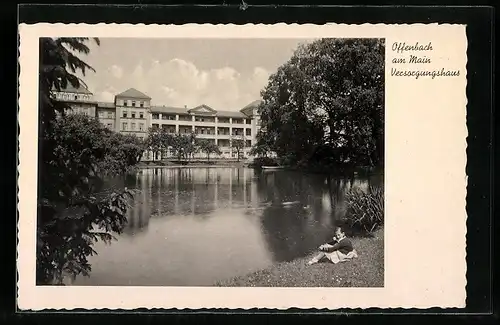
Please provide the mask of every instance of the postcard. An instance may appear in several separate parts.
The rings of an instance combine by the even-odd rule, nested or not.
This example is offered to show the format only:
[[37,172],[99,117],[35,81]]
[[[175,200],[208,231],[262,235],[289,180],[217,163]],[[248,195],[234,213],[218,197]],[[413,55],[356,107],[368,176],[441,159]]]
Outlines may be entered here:
[[21,310],[173,308],[276,309],[403,308],[466,307],[466,87],[467,39],[464,25],[440,24],[328,24],[164,25],[40,23],[20,26],[18,228],[18,305]]

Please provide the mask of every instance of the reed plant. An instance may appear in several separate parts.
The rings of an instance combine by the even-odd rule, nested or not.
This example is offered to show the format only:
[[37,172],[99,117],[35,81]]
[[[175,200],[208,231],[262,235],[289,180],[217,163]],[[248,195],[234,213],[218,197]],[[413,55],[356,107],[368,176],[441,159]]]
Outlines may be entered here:
[[360,230],[367,234],[371,234],[383,225],[384,221],[384,193],[383,188],[371,186],[366,192],[358,188],[349,190],[345,195],[346,209],[344,220],[351,228]]

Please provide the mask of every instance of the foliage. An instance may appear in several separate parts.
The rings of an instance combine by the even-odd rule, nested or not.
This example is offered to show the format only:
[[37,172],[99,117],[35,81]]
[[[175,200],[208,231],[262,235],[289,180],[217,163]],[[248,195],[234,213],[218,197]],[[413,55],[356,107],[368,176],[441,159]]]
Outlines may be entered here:
[[63,273],[87,275],[91,268],[87,261],[87,257],[96,253],[91,247],[95,241],[100,239],[109,242],[113,237],[113,233],[120,233],[126,222],[127,203],[133,192],[126,189],[119,192],[99,193],[99,188],[104,176],[108,174],[119,174],[137,162],[143,149],[139,139],[115,134],[102,126],[94,119],[81,115],[65,115],[65,109],[69,108],[67,104],[55,100],[53,90],[59,91],[69,84],[78,89],[82,81],[75,74],[78,70],[84,75],[87,70],[93,71],[92,67],[79,59],[78,54],[88,54],[87,38],[40,38],[39,92],[39,111],[40,115],[38,201],[37,232],[37,284],[61,283]]
[[251,165],[253,167],[261,168],[263,166],[276,166],[278,165],[278,161],[276,159],[268,157],[258,157],[254,159]]
[[314,162],[321,164],[336,166],[345,164],[375,166],[383,163],[383,127],[384,77],[384,41],[377,39],[321,39],[299,47],[289,61],[284,64],[270,77],[267,85],[262,92],[263,102],[258,108],[261,118],[261,130],[259,131],[257,145],[253,152],[265,153],[273,150],[286,164],[297,165],[308,165]]
[[197,148],[195,144],[196,137],[194,133],[189,135],[181,134],[176,134],[170,137],[170,148],[175,156],[177,156],[178,160],[187,159],[195,152],[196,152]]
[[357,189],[351,190],[347,192],[345,197],[347,209],[344,221],[351,227],[355,229],[359,229],[364,232],[370,234],[383,225],[384,219],[384,190],[380,187],[370,187],[369,191],[367,192]]
[[251,147],[250,151],[250,155],[260,157],[268,157],[270,153],[274,152],[273,151],[272,146],[273,148],[273,141],[272,143],[273,138],[269,137],[269,133],[267,132],[258,132],[256,136],[256,144]]
[[235,149],[237,153],[237,161],[241,160],[240,159],[241,153],[244,147],[245,147],[245,143],[244,140],[240,139],[232,139],[231,142],[231,147]]
[[164,129],[158,128],[149,128],[148,135],[144,142],[144,147],[153,152],[153,161],[156,157],[156,155],[159,151],[163,153],[167,151],[171,143],[171,135],[167,133]]
[[198,145],[199,150],[207,154],[207,159],[209,162],[210,158],[210,154],[215,154],[220,155],[221,151],[218,145],[213,141],[211,141],[207,139],[198,139],[196,143],[197,147]]
[[108,136],[103,138],[106,142],[106,148],[108,148],[109,152],[105,157],[104,161],[100,165],[103,174],[110,175],[122,174],[130,171],[130,167],[135,166],[140,160],[146,148],[146,145],[144,141],[134,135],[126,135],[114,132],[111,132]]

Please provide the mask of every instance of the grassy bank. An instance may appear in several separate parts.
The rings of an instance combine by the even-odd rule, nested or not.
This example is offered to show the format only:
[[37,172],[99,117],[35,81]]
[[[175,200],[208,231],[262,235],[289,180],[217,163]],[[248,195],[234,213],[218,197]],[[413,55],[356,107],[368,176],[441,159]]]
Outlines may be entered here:
[[328,262],[307,266],[306,263],[313,255],[297,259],[290,262],[279,263],[268,268],[243,276],[217,282],[216,286],[237,286],[260,287],[384,287],[384,234],[383,229],[379,229],[374,233],[373,237],[361,238],[351,238],[354,246],[358,253],[358,258],[345,262],[334,265]]

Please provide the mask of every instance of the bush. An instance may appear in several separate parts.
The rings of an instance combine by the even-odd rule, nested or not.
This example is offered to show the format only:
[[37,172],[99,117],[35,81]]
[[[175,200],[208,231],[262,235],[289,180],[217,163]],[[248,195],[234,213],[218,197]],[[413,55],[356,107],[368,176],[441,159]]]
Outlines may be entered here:
[[260,168],[263,166],[277,166],[278,164],[277,160],[273,158],[267,157],[258,157],[254,159],[254,160],[251,164],[252,167]]
[[347,192],[345,196],[346,206],[346,214],[344,218],[345,223],[352,228],[360,230],[368,234],[372,233],[384,224],[384,192],[382,187],[370,187],[369,191],[365,192],[359,189],[351,190]]

